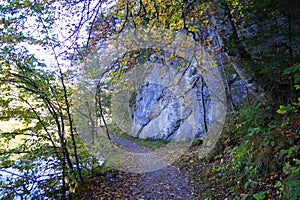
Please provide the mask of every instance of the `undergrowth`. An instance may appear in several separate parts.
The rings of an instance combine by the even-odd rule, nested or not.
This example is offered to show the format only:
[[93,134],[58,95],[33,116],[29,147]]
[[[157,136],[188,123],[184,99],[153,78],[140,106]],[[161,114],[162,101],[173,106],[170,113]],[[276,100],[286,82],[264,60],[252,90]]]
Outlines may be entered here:
[[283,115],[276,112],[276,108],[260,103],[244,106],[230,116],[225,128],[219,141],[214,150],[204,159],[194,157],[187,160],[194,160],[191,165],[182,167],[190,173],[192,178],[199,181],[199,186],[198,191],[206,198],[215,198],[254,199],[260,200],[267,199],[300,199],[300,162],[299,158],[300,152],[300,137],[299,114],[298,107],[293,109],[293,112],[287,112]]

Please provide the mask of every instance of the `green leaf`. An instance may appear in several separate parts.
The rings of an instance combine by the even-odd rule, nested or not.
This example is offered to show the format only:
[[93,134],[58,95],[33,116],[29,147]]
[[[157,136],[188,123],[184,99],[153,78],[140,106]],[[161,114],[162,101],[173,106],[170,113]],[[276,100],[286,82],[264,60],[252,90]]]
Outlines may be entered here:
[[288,111],[278,109],[277,112],[277,113],[282,114],[284,114]]
[[275,187],[279,187],[278,188],[282,186],[282,183],[279,181],[277,181],[275,185]]
[[292,110],[293,109],[291,105],[287,105],[287,106],[280,105],[279,110],[278,108],[277,113],[282,114],[288,113],[287,112]]
[[275,142],[273,141],[271,141],[271,146],[274,146],[275,144]]
[[253,194],[254,199],[259,200],[263,200],[265,197],[265,192],[258,192],[260,193]]
[[299,70],[300,68],[300,64],[296,65],[295,65],[285,69],[284,72],[285,75],[289,75],[294,73],[298,71],[296,70]]
[[294,83],[299,83],[300,81],[300,74],[296,74],[295,76],[294,74]]

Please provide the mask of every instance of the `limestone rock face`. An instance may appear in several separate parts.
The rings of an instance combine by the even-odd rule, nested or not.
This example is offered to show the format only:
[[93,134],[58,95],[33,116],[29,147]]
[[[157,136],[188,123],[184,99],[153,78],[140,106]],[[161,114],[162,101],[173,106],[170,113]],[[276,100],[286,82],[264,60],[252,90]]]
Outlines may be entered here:
[[[128,134],[138,138],[145,138],[171,140],[190,141],[196,138],[204,138],[209,130],[222,111],[215,106],[218,100],[223,98],[216,89],[225,86],[229,92],[230,98],[235,105],[241,102],[247,95],[247,91],[245,85],[236,75],[232,75],[229,81],[219,80],[215,80],[214,74],[202,74],[200,66],[196,67],[192,64],[179,58],[166,61],[162,56],[150,55],[149,60],[139,66],[128,69],[128,70],[112,91],[115,91],[113,107],[115,113],[113,117],[121,129]],[[215,67],[216,71],[222,72],[223,68],[220,66]],[[216,58],[222,59],[222,55],[217,55]],[[207,80],[204,78],[211,77]],[[226,102],[224,104],[226,108]]]
[[[172,62],[157,62],[157,60],[152,60],[152,62],[148,61],[147,66],[148,66],[147,73],[140,84],[142,86],[132,93],[129,105],[129,109],[133,111],[131,115],[132,121],[131,135],[135,137],[142,138],[173,140],[179,140],[190,141],[196,138],[203,138],[210,124],[214,110],[211,108],[214,106],[211,97],[210,91],[203,80],[203,76],[193,65],[178,68],[180,63],[177,59]],[[234,75],[227,89],[230,90],[230,97],[235,105],[241,102],[248,94],[244,83]],[[151,58],[156,57],[152,55]],[[217,85],[212,87],[219,87]]]
[[[209,74],[211,80],[204,80],[207,75],[203,74],[207,72],[211,66],[222,74],[225,74],[225,67],[233,62],[229,61],[227,53],[222,50],[218,51],[215,49],[222,49],[227,41],[223,38],[229,38],[232,30],[229,21],[224,20],[229,23],[221,26],[225,28],[221,37],[220,33],[210,28],[204,29],[199,25],[199,36],[197,45],[202,45],[201,41],[207,40],[211,42],[211,49],[205,46],[201,48],[192,48],[192,52],[186,47],[182,57],[179,56],[171,59],[169,54],[176,53],[176,47],[167,50],[175,52],[169,52],[161,51],[166,54],[164,56],[155,54],[143,56],[147,61],[141,61],[133,68],[128,67],[123,82],[118,83],[117,91],[123,91],[115,96],[115,103],[112,107],[115,111],[114,119],[118,120],[117,124],[121,127],[124,132],[138,138],[146,138],[172,140],[180,140],[189,141],[199,137],[205,137],[210,127],[216,120],[222,109],[216,109],[215,105],[219,95],[218,91],[212,92],[219,87],[227,88],[227,98],[231,100],[231,106],[239,104],[247,95],[246,84],[234,74],[230,75],[233,78],[224,77],[224,81],[219,77],[216,78],[221,80],[214,80],[214,73]],[[221,20],[215,19],[213,21],[219,22]],[[194,56],[197,61],[193,62]]]
[[[140,138],[146,138],[172,140],[180,140],[189,141],[197,137],[200,137],[204,135],[205,123],[209,123],[209,92],[205,86],[200,81],[200,73],[192,66],[190,66],[184,70],[180,70],[176,68],[176,62],[172,62],[172,65],[165,63],[148,63],[152,66],[150,72],[145,78],[141,88],[132,95],[135,95],[135,101],[131,101],[129,107],[134,108],[132,132],[132,136]],[[204,114],[203,110],[205,110],[205,121],[204,123]],[[205,108],[200,106],[205,104]]]

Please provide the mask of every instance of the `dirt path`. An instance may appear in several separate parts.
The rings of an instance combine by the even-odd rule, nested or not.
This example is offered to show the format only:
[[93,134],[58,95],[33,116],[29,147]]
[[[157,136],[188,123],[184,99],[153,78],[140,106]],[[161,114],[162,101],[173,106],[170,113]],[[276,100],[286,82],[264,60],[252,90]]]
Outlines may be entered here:
[[[192,199],[193,193],[193,187],[189,185],[188,180],[188,176],[180,172],[176,167],[170,165],[166,167],[159,170],[146,173],[143,174],[142,178],[139,183],[135,189],[135,193],[136,197],[151,199]],[[151,151],[151,150],[141,145],[136,144],[123,139],[118,138],[114,137],[113,140],[119,145],[120,145],[127,150],[136,153],[146,153]]]
[[[94,186],[90,188],[94,191],[88,198],[85,194],[85,199],[154,199],[182,199],[187,200],[192,199],[196,199],[193,187],[188,180],[188,176],[179,171],[176,167],[170,165],[159,170],[140,174],[141,173],[133,173],[116,171],[108,174],[103,174],[101,178],[97,177],[93,177]],[[151,151],[151,150],[143,146],[133,143],[121,138],[117,138],[113,136],[112,138],[119,146],[135,153],[145,153]]]

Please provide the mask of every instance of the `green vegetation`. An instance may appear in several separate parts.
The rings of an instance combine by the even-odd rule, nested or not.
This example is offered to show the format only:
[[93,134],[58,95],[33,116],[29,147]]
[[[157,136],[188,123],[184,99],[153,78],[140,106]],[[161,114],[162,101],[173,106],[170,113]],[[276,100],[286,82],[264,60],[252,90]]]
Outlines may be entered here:
[[[267,105],[263,103],[254,102],[250,104],[251,100],[248,100],[235,111],[228,115],[228,119],[222,137],[214,149],[208,157],[200,160],[194,155],[188,158],[183,158],[184,161],[189,160],[194,160],[192,165],[178,164],[184,169],[191,174],[192,177],[200,182],[199,190],[205,190],[206,187],[209,191],[204,191],[204,196],[213,198],[222,197],[249,199],[299,199],[300,177],[300,162],[299,158],[300,148],[300,126],[299,122],[300,106],[299,102],[293,102],[288,105],[281,105],[277,107]],[[294,82],[294,86],[298,89],[299,80]],[[208,189],[212,187],[216,188],[213,192]],[[293,76],[300,75],[299,70]]]
[[159,149],[165,147],[171,141],[167,141],[162,139],[149,139],[151,138],[142,139],[136,138],[132,136],[125,134],[115,134],[117,137],[125,139],[134,143],[137,144],[147,147],[154,150],[157,149]]
[[[277,113],[275,109],[260,103],[255,103],[252,105],[244,105],[229,117],[234,120],[229,120],[220,140],[212,152],[205,158],[200,159],[195,155],[187,157],[183,156],[182,160],[178,164],[182,169],[190,174],[193,181],[198,180],[198,191],[208,198],[218,198],[259,199],[299,199],[300,175],[299,154],[300,136],[299,111],[292,111],[283,115]],[[210,188],[214,188],[213,192]]]
[[[243,109],[244,113],[239,114],[239,118],[236,126],[234,138],[239,145],[234,146],[232,154],[233,156],[232,161],[225,170],[230,169],[232,178],[229,183],[235,186],[240,186],[233,189],[237,192],[239,188],[244,188],[249,194],[259,192],[257,187],[261,185],[263,192],[272,196],[268,191],[267,185],[281,191],[279,196],[288,199],[298,199],[299,192],[297,191],[300,185],[299,162],[297,158],[299,145],[299,127],[298,120],[299,112],[282,117],[277,115],[268,107],[260,105],[253,107]],[[256,187],[250,186],[254,182]]]

